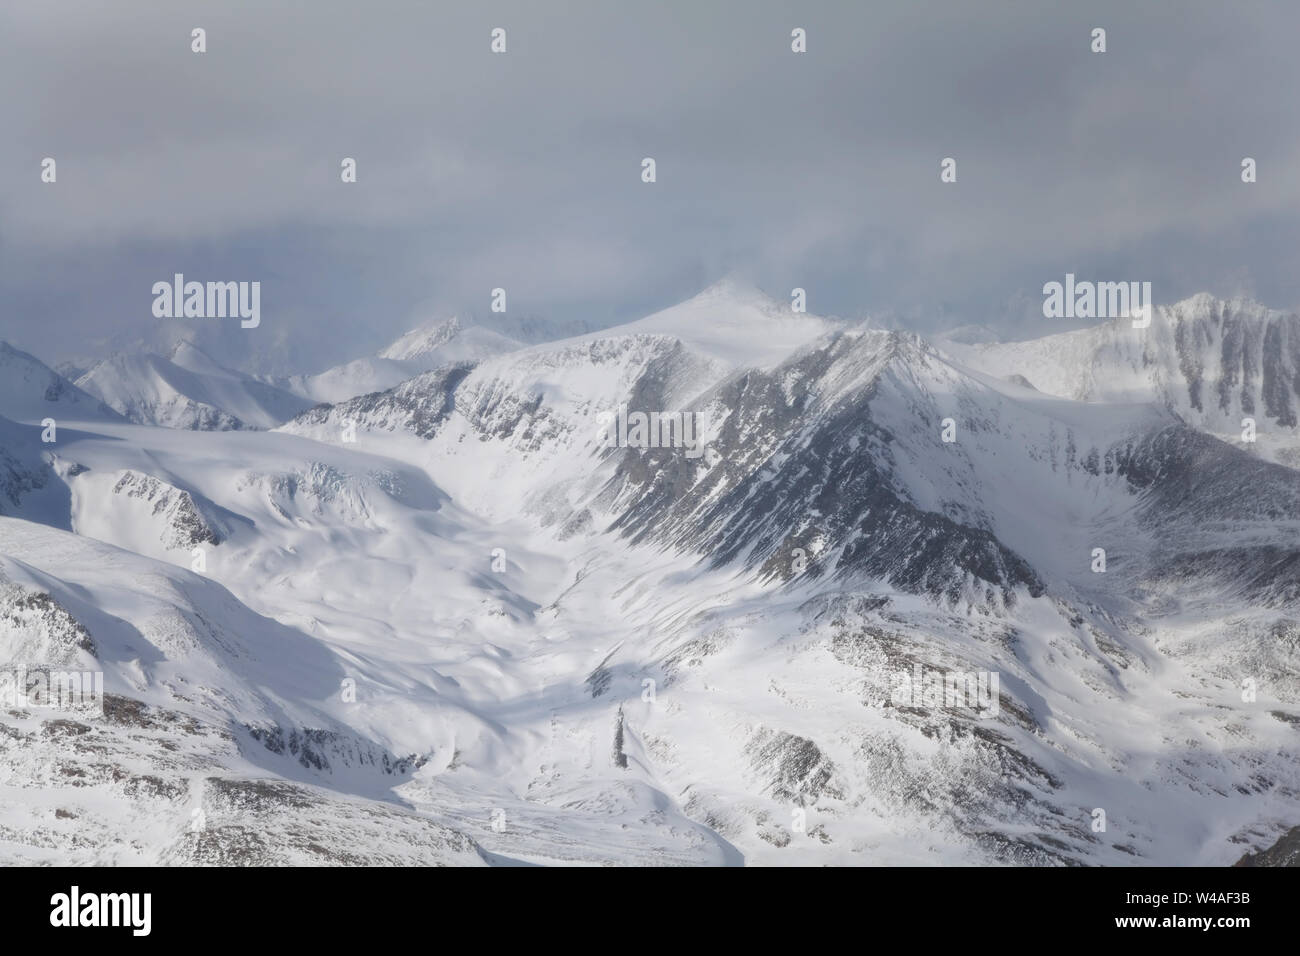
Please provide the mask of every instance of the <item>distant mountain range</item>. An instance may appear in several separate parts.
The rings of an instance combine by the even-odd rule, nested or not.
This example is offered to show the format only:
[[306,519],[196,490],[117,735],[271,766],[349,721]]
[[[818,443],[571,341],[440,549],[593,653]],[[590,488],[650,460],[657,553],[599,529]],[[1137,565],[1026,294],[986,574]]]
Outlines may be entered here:
[[[12,859],[28,862],[867,864],[898,863],[1185,865],[1292,860],[1300,758],[1293,741],[1300,722],[1300,317],[1206,295],[1157,309],[1147,330],[1122,320],[1027,342],[973,345],[974,333],[936,340],[799,313],[751,288],[729,281],[638,322],[529,345],[451,318],[412,331],[378,353],[321,373],[267,382],[223,368],[190,343],[167,354],[111,355],[70,381],[26,354],[0,345],[0,652],[10,666],[57,665],[104,672],[103,718],[0,709],[0,768],[25,798],[0,813]],[[695,458],[671,441],[610,446],[610,421],[633,412],[697,426],[704,452]],[[925,697],[926,674],[950,678],[947,696]],[[58,421],[57,441],[41,441],[44,419]]]

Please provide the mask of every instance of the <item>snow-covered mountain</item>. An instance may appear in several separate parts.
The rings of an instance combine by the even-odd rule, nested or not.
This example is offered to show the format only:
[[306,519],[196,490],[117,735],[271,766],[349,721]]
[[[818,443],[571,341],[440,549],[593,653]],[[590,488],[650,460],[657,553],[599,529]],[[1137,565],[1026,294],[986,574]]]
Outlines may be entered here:
[[300,397],[239,372],[223,368],[189,342],[182,342],[166,357],[147,353],[114,355],[94,365],[77,380],[77,384],[135,423],[190,430],[227,430],[275,427],[311,404]]
[[373,357],[358,359],[314,375],[293,377],[283,383],[285,388],[314,402],[336,403],[358,396],[387,390],[417,375],[451,363],[480,360],[521,348],[520,343],[480,326],[463,324],[457,317],[412,329]]
[[[406,335],[378,360],[432,364],[386,389],[311,408],[272,432],[195,433],[105,421],[43,447],[33,426],[0,427],[1,477],[0,558],[0,645],[11,662],[61,659],[105,672],[104,720],[1,713],[0,771],[28,809],[3,817],[13,859],[62,861],[76,839],[100,861],[347,862],[1226,864],[1272,845],[1297,825],[1300,762],[1291,740],[1300,721],[1300,471],[1268,462],[1153,389],[1167,377],[1087,397],[1056,393],[1074,358],[1039,369],[933,347],[911,333],[846,327],[729,282],[638,322],[556,342],[450,359],[457,330]],[[610,428],[633,411],[693,425],[699,445],[609,443]],[[900,678],[955,674],[951,695],[900,694]],[[88,777],[62,776],[58,767],[93,748],[100,756]],[[1164,355],[1158,331],[1142,348],[1166,371],[1196,364]]]
[[1300,411],[1300,315],[1273,310],[1244,299],[1226,301],[1202,294],[1173,305],[1155,307],[1149,328],[1135,330],[1130,319],[1116,319],[1088,328],[1015,343],[967,345],[945,340],[943,347],[960,360],[996,376],[1020,375],[1044,392],[1086,402],[1154,401],[1167,406],[1194,427],[1239,442],[1246,417],[1254,420],[1259,451],[1286,464],[1300,464],[1295,448]]
[[310,699],[328,699],[343,678],[340,662],[314,639],[252,611],[214,581],[86,538],[11,519],[0,532],[0,651],[6,662],[21,661],[105,674],[102,715],[63,712],[56,721],[37,708],[7,713],[0,748],[0,772],[7,790],[27,795],[6,814],[6,826],[23,834],[3,842],[8,861],[36,863],[73,856],[106,864],[482,864],[484,855],[467,836],[403,808],[298,780],[286,766],[329,768],[334,779],[355,778],[349,789],[364,791],[409,775],[410,763],[353,734]]
[[[39,436],[42,429],[39,425],[22,425],[0,417],[0,515],[21,514],[33,505],[34,499],[64,490],[56,484],[49,456],[42,448]],[[50,520],[57,521],[63,514],[46,514]],[[55,505],[58,512],[66,510]]]
[[118,415],[100,399],[88,393],[53,371],[32,355],[14,348],[0,339],[0,416],[22,422],[38,422],[48,417],[77,420],[118,419]]

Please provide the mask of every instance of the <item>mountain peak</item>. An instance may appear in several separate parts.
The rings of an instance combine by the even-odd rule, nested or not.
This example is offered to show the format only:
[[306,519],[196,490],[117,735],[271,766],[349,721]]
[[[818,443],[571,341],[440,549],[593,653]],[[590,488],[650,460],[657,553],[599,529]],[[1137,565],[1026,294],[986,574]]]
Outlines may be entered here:
[[693,297],[634,322],[593,333],[588,338],[627,334],[648,334],[674,337],[699,352],[733,366],[765,367],[778,363],[794,350],[843,325],[810,313],[794,312],[789,301],[781,302],[738,279],[728,278],[715,283]]
[[1200,292],[1164,308],[1166,312],[1174,321],[1216,318],[1221,320],[1225,314],[1253,316],[1261,318],[1269,318],[1285,315],[1281,311],[1273,309],[1252,298],[1242,295],[1227,299],[1216,296],[1208,292]]
[[11,345],[6,341],[0,340],[0,359],[5,367],[0,376],[0,414],[15,421],[24,422],[39,420],[54,412],[98,419],[106,417],[116,419],[117,415],[100,401],[45,365],[40,359]]
[[457,315],[446,319],[436,320],[417,327],[409,331],[377,354],[379,358],[401,361],[415,359],[445,344],[459,334],[464,329]]
[[789,315],[796,315],[790,311],[788,303],[782,303],[746,280],[737,277],[729,276],[714,282],[680,305],[728,305],[756,307],[768,312],[779,312]]
[[192,339],[182,338],[173,345],[166,353],[164,357],[175,363],[178,357],[184,357],[188,355],[201,357],[209,361],[213,361]]

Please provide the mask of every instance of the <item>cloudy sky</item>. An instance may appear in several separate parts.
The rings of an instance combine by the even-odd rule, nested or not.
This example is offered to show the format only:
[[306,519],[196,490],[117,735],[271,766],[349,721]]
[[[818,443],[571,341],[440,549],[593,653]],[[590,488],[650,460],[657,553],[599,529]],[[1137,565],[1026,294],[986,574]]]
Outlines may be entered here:
[[[153,329],[151,284],[181,271],[194,280],[261,280],[263,324],[256,332],[221,328],[251,364],[319,367],[375,348],[413,325],[448,313],[487,315],[491,288],[506,287],[510,313],[607,325],[665,307],[730,274],[778,295],[806,287],[811,311],[848,317],[880,316],[924,330],[977,322],[1018,338],[1068,327],[1041,317],[1042,283],[1064,277],[1151,281],[1158,303],[1204,290],[1293,310],[1300,302],[1300,57],[1300,5],[1290,2],[904,2],[732,0],[437,2],[49,0],[0,6],[0,335],[54,362]],[[359,183],[340,183],[341,158],[356,157]],[[508,53],[490,53],[491,28],[506,28]],[[940,183],[940,159],[957,159],[957,183]],[[1240,182],[1244,156],[1258,160],[1258,183]],[[207,29],[207,53],[190,52],[191,28]],[[792,28],[807,29],[808,53],[790,52]],[[1107,29],[1107,53],[1090,52],[1091,28]],[[40,161],[56,158],[58,183],[40,182]],[[656,158],[658,182],[641,182],[641,159]]]

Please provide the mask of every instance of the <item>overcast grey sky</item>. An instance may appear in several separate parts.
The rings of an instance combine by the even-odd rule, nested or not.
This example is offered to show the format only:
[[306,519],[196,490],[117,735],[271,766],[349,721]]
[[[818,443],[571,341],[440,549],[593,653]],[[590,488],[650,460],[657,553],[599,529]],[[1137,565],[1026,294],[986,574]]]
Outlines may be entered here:
[[[1300,5],[1293,2],[923,2],[724,0],[457,2],[51,0],[0,6],[0,335],[52,361],[153,328],[151,283],[171,277],[262,281],[262,327],[222,326],[234,349],[319,367],[375,348],[420,321],[453,312],[486,314],[492,286],[506,287],[511,312],[611,325],[674,303],[724,275],[740,275],[778,297],[805,286],[811,311],[850,317],[884,313],[923,330],[970,321],[1022,337],[1062,329],[1041,317],[1042,285],[1071,271],[1082,278],[1150,280],[1158,303],[1196,292],[1253,296],[1278,309],[1300,305],[1300,56]],[[340,183],[342,157],[358,159],[359,183]],[[507,29],[508,53],[490,53],[490,30]],[[940,183],[939,161],[957,159],[958,182]],[[1258,160],[1258,183],[1241,183],[1242,157]],[[190,52],[190,30],[206,28],[208,53]],[[792,28],[807,29],[808,53],[790,52]],[[1090,52],[1091,28],[1107,29],[1107,53]],[[58,183],[40,182],[40,161],[56,158]],[[657,183],[640,182],[644,156],[657,159]]]

